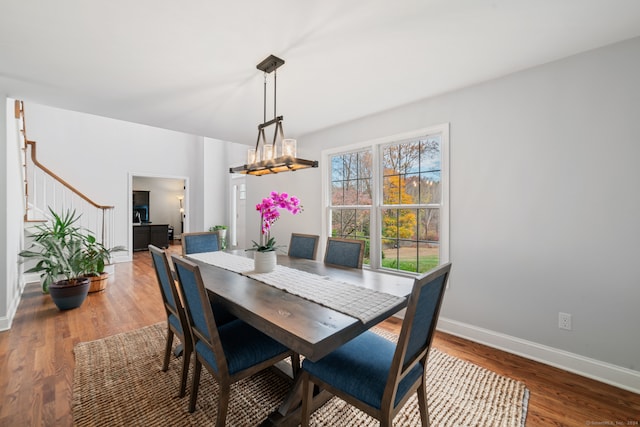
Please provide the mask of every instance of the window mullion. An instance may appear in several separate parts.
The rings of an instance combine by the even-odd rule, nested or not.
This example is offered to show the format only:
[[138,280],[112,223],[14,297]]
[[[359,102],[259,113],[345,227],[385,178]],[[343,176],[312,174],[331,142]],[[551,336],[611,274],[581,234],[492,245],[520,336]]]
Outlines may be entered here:
[[332,209],[369,209],[372,207],[369,205],[330,205],[328,206]]
[[381,257],[380,257],[382,245],[381,244],[381,212],[380,208],[382,199],[382,181],[381,172],[382,168],[380,150],[380,145],[374,145],[370,147],[372,155],[372,184],[374,191],[372,191],[372,203],[370,215],[370,221],[371,225],[370,232],[370,267],[376,269],[381,268]]
[[437,209],[441,208],[441,204],[386,204],[381,206],[381,208],[386,209]]

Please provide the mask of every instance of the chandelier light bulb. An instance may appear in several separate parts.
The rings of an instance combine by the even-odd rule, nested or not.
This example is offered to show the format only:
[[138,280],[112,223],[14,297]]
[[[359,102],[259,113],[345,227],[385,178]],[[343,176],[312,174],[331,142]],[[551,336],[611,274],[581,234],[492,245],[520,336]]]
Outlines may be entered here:
[[248,149],[247,154],[247,164],[252,164],[256,162],[256,150],[254,149]]
[[272,160],[273,158],[273,148],[274,148],[273,144],[265,144],[263,148],[263,160]]
[[285,138],[287,139],[283,139],[283,149],[282,156],[295,157],[296,157],[297,145],[297,143],[296,139],[295,139]]

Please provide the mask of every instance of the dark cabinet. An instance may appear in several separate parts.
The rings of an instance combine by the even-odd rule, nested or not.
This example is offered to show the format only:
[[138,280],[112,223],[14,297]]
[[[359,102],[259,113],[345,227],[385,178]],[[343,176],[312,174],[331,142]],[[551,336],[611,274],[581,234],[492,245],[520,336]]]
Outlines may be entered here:
[[149,226],[143,225],[139,226],[133,226],[133,244],[134,250],[146,250],[150,242],[150,233]]
[[149,205],[149,191],[133,191],[132,195],[133,199],[133,206],[142,206]]
[[162,248],[168,248],[169,244],[168,231],[168,225],[167,224],[163,225],[149,225],[150,231],[150,243],[155,246]]
[[147,250],[149,244],[162,248],[168,248],[169,244],[169,224],[146,224],[144,225],[137,225],[133,226],[133,247],[134,251],[141,250]]
[[149,202],[150,202],[149,191],[133,191],[132,196],[133,216],[132,221],[135,223],[143,223],[151,221],[150,215],[150,211]]

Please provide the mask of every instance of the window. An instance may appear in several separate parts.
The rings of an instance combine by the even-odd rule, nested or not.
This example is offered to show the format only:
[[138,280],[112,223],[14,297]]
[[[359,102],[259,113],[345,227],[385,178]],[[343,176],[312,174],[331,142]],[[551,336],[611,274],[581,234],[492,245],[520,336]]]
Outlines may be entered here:
[[372,203],[372,150],[364,150],[331,156],[331,228],[331,236],[336,237],[360,239],[366,240],[363,264],[369,264],[370,219]]
[[369,143],[350,149],[327,153],[330,166],[330,193],[328,223],[332,236],[361,239],[366,241],[364,263],[371,267],[418,273],[425,272],[448,260],[448,197],[447,180],[448,126],[444,125],[410,134]]
[[430,135],[423,138],[381,146],[382,154],[382,207],[380,211],[381,221],[381,267],[420,273],[436,267],[440,263],[439,244],[440,237],[439,217],[441,194],[441,135]]

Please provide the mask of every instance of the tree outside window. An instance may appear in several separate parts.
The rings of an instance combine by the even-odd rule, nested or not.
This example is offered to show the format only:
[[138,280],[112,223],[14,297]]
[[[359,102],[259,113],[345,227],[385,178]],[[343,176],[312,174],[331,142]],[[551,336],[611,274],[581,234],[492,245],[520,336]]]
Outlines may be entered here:
[[[366,240],[365,264],[370,264],[371,259],[370,248],[371,239],[376,239],[375,247],[380,249],[378,262],[374,263],[384,268],[419,273],[428,271],[440,263],[440,218],[442,203],[442,137],[440,133],[419,137],[330,156],[331,168],[331,189],[330,216],[332,236]],[[381,187],[378,191],[372,188],[374,181],[379,182]],[[371,230],[371,223],[378,225],[376,230]]]
[[331,213],[331,233],[333,237],[349,238],[365,240],[365,255],[364,264],[369,264],[370,214],[372,199],[372,158],[370,150],[335,155],[331,159],[332,170]]
[[383,209],[381,209],[382,225],[381,233],[382,253],[382,267],[421,273],[430,270],[439,264],[439,210],[441,181],[440,136],[431,136],[426,138],[405,142],[386,145],[382,149],[383,179],[382,199]]

